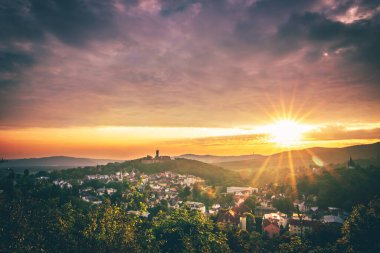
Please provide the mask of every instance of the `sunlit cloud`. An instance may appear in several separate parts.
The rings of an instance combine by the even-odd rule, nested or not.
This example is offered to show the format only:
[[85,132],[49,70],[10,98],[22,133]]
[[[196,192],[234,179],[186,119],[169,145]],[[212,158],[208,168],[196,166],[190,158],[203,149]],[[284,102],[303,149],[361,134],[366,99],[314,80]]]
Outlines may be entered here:
[[[0,125],[3,143],[14,148],[2,148],[2,153],[15,156],[27,155],[33,141],[40,144],[39,154],[62,141],[66,146],[53,150],[57,154],[63,152],[74,154],[79,150],[69,147],[69,143],[91,151],[90,143],[100,151],[102,145],[124,157],[123,151],[129,146],[126,157],[144,154],[153,146],[166,145],[170,153],[195,152],[222,154],[235,153],[265,153],[276,152],[287,147],[272,147],[278,140],[280,129],[263,130],[281,120],[295,120],[301,126],[310,126],[314,129],[300,129],[292,148],[310,147],[314,145],[340,146],[379,140],[378,121],[380,117],[379,76],[380,52],[378,45],[380,38],[379,1],[294,0],[287,2],[282,0],[260,1],[251,0],[233,1],[177,1],[155,0],[127,1],[122,0],[94,1],[28,0],[15,1],[7,0],[1,4],[0,55]],[[86,150],[85,155],[96,154]],[[21,151],[16,151],[16,142]]]

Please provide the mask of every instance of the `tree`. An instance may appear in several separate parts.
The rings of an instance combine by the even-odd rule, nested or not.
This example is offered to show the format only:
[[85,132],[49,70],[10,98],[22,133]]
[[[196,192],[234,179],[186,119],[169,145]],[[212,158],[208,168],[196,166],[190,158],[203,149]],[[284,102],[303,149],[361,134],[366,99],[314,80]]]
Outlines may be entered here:
[[247,213],[247,212],[243,214],[246,216],[246,223],[247,231],[250,233],[256,230],[256,223],[255,216],[251,213]]
[[293,203],[291,199],[289,198],[279,198],[281,199],[277,199],[273,200],[273,206],[279,210],[280,211],[284,213],[291,213],[294,209]]
[[226,242],[227,241],[226,237],[222,232],[218,231],[216,227],[208,218],[198,211],[193,211],[186,209],[177,209],[168,214],[162,212],[154,219],[152,227],[153,236],[155,239],[152,246],[155,252],[172,252],[176,253],[185,252],[230,252]]
[[199,200],[201,198],[201,194],[202,190],[201,185],[197,183],[198,184],[194,184],[192,192],[193,199],[195,200]]
[[146,211],[147,209],[146,201],[146,197],[144,193],[140,192],[134,187],[132,187],[128,193],[124,198],[125,203],[127,203],[127,209],[130,210],[137,210]]
[[179,197],[183,200],[187,200],[188,198],[191,194],[191,190],[189,186],[186,186],[181,192],[180,190]]
[[26,169],[24,171],[24,176],[27,177],[29,176],[29,171],[30,170]]
[[250,234],[249,241],[250,247],[249,247],[252,252],[260,252],[260,251],[263,247],[264,241],[263,243],[263,239],[262,234],[254,231]]
[[250,208],[252,212],[253,210],[254,212],[254,210],[256,206],[256,197],[254,196],[250,197],[249,197],[245,200],[244,204]]
[[227,236],[229,248],[230,248],[232,252],[241,253],[250,252],[250,240],[249,233],[245,231],[243,231],[235,227],[230,227],[227,231]]
[[342,238],[338,241],[344,248],[346,252],[380,252],[380,242],[378,237],[380,229],[380,199],[376,198],[370,202],[368,206],[360,205],[356,206],[347,220],[344,222],[342,230]]
[[106,201],[106,203],[91,211],[88,215],[88,224],[83,232],[85,238],[87,239],[84,251],[91,252],[136,252],[140,251],[139,241],[137,238],[137,226],[140,221],[136,216],[128,215],[120,206],[110,205],[110,202]]
[[234,206],[235,202],[234,203],[234,199],[232,194],[228,194],[224,195],[221,195],[218,200],[220,204],[223,208],[228,208],[232,206]]
[[309,242],[302,238],[297,236],[294,236],[290,238],[290,242],[288,243],[281,243],[279,246],[279,252],[282,253],[296,253],[307,252],[310,250],[310,246]]

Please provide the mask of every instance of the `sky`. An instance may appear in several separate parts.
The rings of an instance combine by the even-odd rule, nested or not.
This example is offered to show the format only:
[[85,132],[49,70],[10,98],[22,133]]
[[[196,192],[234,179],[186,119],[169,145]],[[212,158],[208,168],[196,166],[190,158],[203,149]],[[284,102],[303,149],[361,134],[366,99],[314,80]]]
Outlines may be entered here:
[[0,7],[0,155],[7,158],[36,157],[56,155],[126,159],[154,153],[156,147],[164,154],[176,155],[186,153],[229,155],[260,153],[269,154],[281,151],[285,147],[274,142],[268,129],[279,120],[290,120],[308,128],[302,134],[302,138],[289,148],[300,148],[316,146],[337,147],[380,141],[380,0],[157,0],[2,0]]

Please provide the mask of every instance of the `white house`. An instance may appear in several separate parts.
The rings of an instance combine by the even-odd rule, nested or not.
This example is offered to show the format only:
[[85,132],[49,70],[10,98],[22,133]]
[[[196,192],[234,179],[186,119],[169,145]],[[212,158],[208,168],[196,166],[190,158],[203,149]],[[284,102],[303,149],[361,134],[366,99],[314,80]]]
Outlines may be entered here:
[[191,210],[198,210],[202,212],[203,213],[207,212],[206,211],[205,205],[203,203],[199,202],[194,202],[188,201],[184,203],[186,204],[185,205],[189,207],[190,207]]
[[324,217],[323,215],[322,222],[325,223],[336,223],[343,224],[344,220],[343,222],[343,219],[338,216],[330,215],[325,215]]
[[264,220],[270,220],[271,222],[275,221],[278,225],[280,227],[282,226],[284,229],[286,226],[288,221],[287,219],[287,215],[283,213],[279,212],[275,213],[264,214],[263,219]]
[[241,193],[245,192],[249,192],[249,194],[251,194],[255,192],[256,193],[258,193],[258,188],[246,187],[227,187],[227,194],[231,193],[235,193],[239,192]]

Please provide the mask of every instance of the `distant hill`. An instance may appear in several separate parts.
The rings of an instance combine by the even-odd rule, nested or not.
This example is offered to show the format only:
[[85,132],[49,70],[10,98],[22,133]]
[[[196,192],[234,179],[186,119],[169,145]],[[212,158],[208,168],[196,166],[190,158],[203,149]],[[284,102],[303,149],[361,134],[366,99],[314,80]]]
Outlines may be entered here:
[[[316,158],[322,161],[324,165],[335,164],[343,164],[347,162],[351,156],[353,160],[372,160],[375,164],[380,158],[380,142],[377,143],[364,145],[358,145],[341,148],[324,148],[318,147],[287,152],[287,151],[268,156],[264,156],[254,159],[217,163],[218,166],[229,169],[239,169],[256,168],[261,167],[265,162],[267,168],[285,167],[289,167],[289,157],[292,157],[293,167],[307,167],[310,165],[316,165],[315,162]],[[312,160],[314,155],[314,161]]]
[[198,161],[179,158],[174,160],[170,160],[159,163],[148,164],[142,163],[139,159],[127,161],[120,163],[111,163],[95,168],[97,167],[76,168],[65,170],[56,171],[54,176],[61,178],[73,178],[82,179],[85,175],[92,174],[112,174],[121,171],[127,171],[129,172],[135,169],[143,173],[148,174],[161,173],[159,172],[169,171],[181,174],[188,174],[200,177],[204,179],[210,184],[220,186],[243,185],[247,185],[247,181],[241,179],[239,173],[214,165],[205,163]]
[[27,168],[29,167],[34,168],[38,167],[45,168],[49,167],[50,168],[69,168],[78,167],[91,166],[102,165],[113,162],[116,162],[116,160],[102,159],[78,158],[74,157],[60,156],[51,156],[53,157],[34,158],[18,159],[10,160],[0,163],[0,168]]
[[177,158],[174,160],[170,160],[162,163],[150,164],[143,164],[137,160],[129,161],[125,162],[120,165],[124,166],[133,167],[137,169],[142,172],[149,174],[161,172],[166,171],[171,171],[175,173],[184,174],[189,174],[197,176],[202,178],[214,185],[222,185],[226,186],[237,185],[245,184],[246,182],[240,178],[239,173],[225,169],[221,167],[214,165],[198,161],[181,158]]
[[227,156],[223,156],[205,155],[188,154],[184,154],[176,157],[179,158],[183,158],[188,159],[195,160],[207,163],[218,163],[227,162],[238,161],[251,160],[264,157],[265,156],[253,154],[251,155]]
[[317,147],[313,148],[279,153],[254,159],[216,163],[215,165],[240,173],[241,177],[252,181],[252,185],[262,185],[268,183],[289,183],[293,176],[291,175],[300,176],[312,173],[312,167],[316,167],[318,163],[330,169],[341,167],[346,165],[351,155],[355,163],[363,167],[367,167],[370,165],[380,167],[380,143],[375,143],[366,145],[359,145],[341,148],[323,148]]

